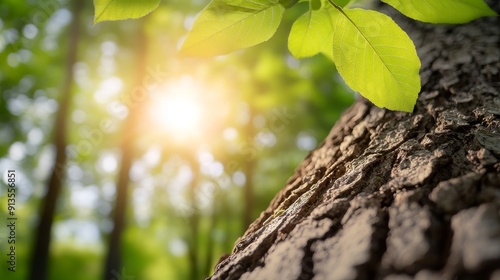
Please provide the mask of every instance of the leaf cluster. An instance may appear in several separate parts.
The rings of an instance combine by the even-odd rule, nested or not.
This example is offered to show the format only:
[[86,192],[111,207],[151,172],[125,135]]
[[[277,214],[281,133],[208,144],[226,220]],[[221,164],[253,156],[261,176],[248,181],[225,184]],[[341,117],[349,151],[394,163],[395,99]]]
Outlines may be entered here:
[[[350,88],[359,93],[380,107],[408,112],[412,111],[421,88],[419,73],[421,64],[412,40],[389,16],[377,11],[350,7],[368,2],[360,0],[343,1],[325,0],[212,0],[200,13],[180,50],[180,55],[205,57],[226,54],[239,49],[250,47],[270,39],[276,31],[286,9],[302,2],[308,3],[309,10],[297,18],[291,29],[288,40],[288,46],[291,54],[298,58],[310,57],[319,53],[323,54],[334,62],[339,73]],[[497,15],[481,0],[382,0],[409,17],[422,22],[456,24],[469,22],[480,17]],[[95,22],[128,18],[135,18],[148,13],[156,7],[159,0],[136,1],[130,0],[94,0],[96,11]]]

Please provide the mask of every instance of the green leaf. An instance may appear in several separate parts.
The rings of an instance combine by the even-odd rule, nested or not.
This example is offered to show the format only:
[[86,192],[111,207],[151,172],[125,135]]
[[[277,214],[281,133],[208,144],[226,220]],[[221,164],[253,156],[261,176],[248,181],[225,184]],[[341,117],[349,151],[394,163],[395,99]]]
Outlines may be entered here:
[[413,19],[425,22],[434,23],[465,23],[484,16],[491,16],[498,15],[482,0],[401,0],[381,0],[384,2],[392,6],[405,15]]
[[109,20],[113,20],[136,19],[144,16],[148,14],[159,6],[160,0],[94,0],[95,13],[94,14],[94,24],[100,22]]
[[333,38],[332,36],[333,32],[332,23],[330,17],[329,9],[321,9],[319,10],[311,10],[300,16],[293,24],[288,39],[288,47],[292,55],[297,58],[301,58],[313,56],[321,52],[332,58],[332,42]]
[[419,74],[420,62],[414,44],[408,36],[390,17],[378,12],[359,9],[343,10],[331,9],[334,22],[333,38],[333,59],[339,73],[351,88],[367,98],[377,106],[395,110],[411,112],[416,102],[420,88],[420,78]]
[[280,3],[283,7],[287,8],[290,8],[299,2],[299,0],[279,0],[279,5]]
[[322,6],[322,1],[320,0],[310,0],[310,10],[317,10],[321,8]]
[[334,2],[338,5],[338,6],[343,7],[348,4],[351,0],[338,0]]
[[213,0],[201,13],[196,20],[180,51],[180,55],[191,56],[211,56],[225,54],[243,48],[249,47],[268,40],[276,31],[281,21],[285,8],[277,2],[279,0]]

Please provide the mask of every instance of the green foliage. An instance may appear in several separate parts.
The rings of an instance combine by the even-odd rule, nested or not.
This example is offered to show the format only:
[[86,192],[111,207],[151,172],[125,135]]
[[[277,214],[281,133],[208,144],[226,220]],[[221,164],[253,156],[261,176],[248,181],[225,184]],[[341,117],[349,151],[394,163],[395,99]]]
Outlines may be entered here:
[[280,4],[286,8],[292,7],[294,5],[299,2],[301,1],[298,0],[279,0],[279,4]]
[[312,56],[318,53],[322,53],[333,60],[339,72],[349,86],[373,102],[377,106],[395,110],[411,112],[418,96],[420,89],[420,82],[419,73],[420,63],[414,46],[411,40],[399,26],[387,16],[377,12],[358,9],[353,10],[328,7],[320,9],[322,7],[311,3],[311,9],[297,19],[291,29],[288,44],[291,53],[298,58]]
[[481,0],[445,0],[433,1],[411,0],[381,0],[384,2],[392,6],[405,15],[413,19],[425,22],[434,23],[465,23],[484,16],[493,16],[497,14]]
[[321,9],[319,10],[311,10],[300,16],[293,24],[288,40],[288,46],[292,55],[298,58],[302,58],[311,56],[322,53],[333,59],[331,45],[333,38],[332,28],[333,28],[330,16],[329,10],[325,9]]
[[[334,61],[339,72],[350,87],[380,107],[396,110],[411,112],[416,102],[420,88],[419,68],[420,62],[412,42],[403,30],[393,21],[385,15],[373,11],[342,9],[343,5],[359,1],[337,1],[337,5],[331,0],[309,0],[309,11],[299,17],[292,26],[288,42],[290,52],[297,58],[307,57],[322,53]],[[305,0],[258,0],[254,1],[236,0],[213,0],[200,14],[180,50],[180,54],[188,56],[214,56],[253,46],[271,38],[277,30],[285,9]],[[407,16],[420,21],[435,23],[465,23],[483,16],[492,16],[497,14],[481,0],[444,0],[431,2],[418,0],[382,0]],[[158,5],[157,1],[138,2],[130,0],[110,0],[104,1],[94,0],[96,8],[95,22],[128,18],[136,18],[148,13]],[[336,9],[327,6],[328,2]]]
[[181,55],[196,56],[211,56],[228,53],[243,48],[249,47],[265,41],[272,37],[278,27],[285,9],[277,0],[260,0],[256,1],[236,0],[214,0],[202,11],[194,24],[193,29],[187,37],[180,51]]
[[135,0],[94,0],[95,13],[94,14],[94,23],[110,20],[114,20],[135,19],[145,16],[158,7],[160,0],[143,0],[139,1]]
[[[76,246],[73,244],[54,244],[54,249],[51,251],[53,260],[51,263],[49,279],[67,279],[67,277],[71,275],[71,279],[80,280],[99,278],[102,268],[102,260],[99,254],[98,248]],[[74,273],[77,271],[85,271],[85,273]]]
[[408,36],[390,17],[378,12],[359,9],[345,10],[330,9],[334,19],[333,38],[333,58],[338,71],[350,87],[370,100],[377,106],[395,110],[411,112],[418,96],[420,89],[420,79],[419,74],[420,62],[413,44]]
[[[367,98],[376,105],[390,109],[411,112],[416,102],[420,88],[419,68],[420,64],[414,45],[406,33],[390,18],[378,12],[373,11],[342,9],[342,5],[358,1],[341,1],[336,4],[331,0],[309,0],[309,11],[299,17],[292,26],[288,42],[290,52],[297,58],[312,56],[320,52],[333,60],[339,72],[351,88]],[[248,47],[267,40],[273,35],[279,23],[284,6],[288,7],[292,4],[306,1],[278,1],[262,0],[254,2],[223,0],[213,0],[199,16],[181,49],[182,54],[194,56],[206,56],[224,54],[237,49]],[[400,0],[385,0],[408,16],[423,21],[439,23],[463,23],[483,16],[496,15],[482,0],[453,0],[437,1],[432,5],[426,1]],[[271,17],[267,12],[273,11]],[[278,15],[274,17],[274,9]]]

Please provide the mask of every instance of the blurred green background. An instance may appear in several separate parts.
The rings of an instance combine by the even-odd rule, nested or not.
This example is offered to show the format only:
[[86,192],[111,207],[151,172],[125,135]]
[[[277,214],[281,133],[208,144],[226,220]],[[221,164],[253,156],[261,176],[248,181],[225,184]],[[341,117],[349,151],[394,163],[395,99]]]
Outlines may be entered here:
[[[209,1],[164,0],[158,9],[143,19],[93,24],[93,8],[89,0],[78,10],[71,10],[69,0],[2,0],[0,8],[0,170],[2,177],[0,193],[2,226],[7,222],[7,170],[16,170],[17,261],[15,274],[7,270],[7,227],[0,228],[0,279],[27,279],[40,217],[47,189],[47,181],[54,168],[56,116],[61,109],[65,83],[70,82],[69,101],[65,115],[66,163],[56,168],[62,183],[53,217],[48,270],[49,279],[101,279],[104,272],[109,236],[113,229],[117,188],[124,188],[126,193],[125,226],[121,233],[122,279],[201,279],[209,275],[221,255],[231,252],[234,243],[286,182],[303,158],[322,141],[342,111],[354,101],[353,94],[346,89],[333,64],[323,56],[300,60],[293,58],[287,50],[287,38],[293,20],[307,10],[307,2],[286,10],[284,21],[272,39],[256,47],[209,59],[178,58],[176,52],[198,13]],[[68,53],[72,50],[70,25],[77,12],[80,17],[75,63],[68,65]],[[131,155],[130,167],[123,171],[127,175],[125,184],[117,183],[125,151]]]

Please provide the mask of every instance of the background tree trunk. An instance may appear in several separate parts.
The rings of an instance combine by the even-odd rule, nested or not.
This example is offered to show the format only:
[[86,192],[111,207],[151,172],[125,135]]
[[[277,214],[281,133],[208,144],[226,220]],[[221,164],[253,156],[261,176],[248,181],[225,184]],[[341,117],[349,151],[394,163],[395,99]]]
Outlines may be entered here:
[[84,4],[84,0],[75,0],[70,3],[72,15],[72,20],[68,31],[69,35],[66,62],[66,73],[60,93],[59,108],[55,118],[54,131],[54,135],[55,157],[52,168],[46,187],[47,192],[41,204],[40,210],[39,221],[36,230],[30,265],[29,279],[43,280],[48,278],[49,251],[51,240],[51,232],[58,199],[62,188],[65,176],[67,164],[66,148],[67,146],[67,126],[69,113],[69,109],[72,99],[72,89],[74,78],[74,65],[77,60],[77,53],[80,34],[80,17]]
[[135,138],[139,125],[139,116],[143,113],[145,100],[145,97],[141,96],[146,94],[143,82],[146,74],[148,39],[144,29],[146,18],[143,18],[138,30],[137,35],[136,65],[135,84],[130,90],[128,107],[129,111],[124,123],[123,128],[120,147],[121,153],[121,163],[117,179],[116,188],[116,199],[112,214],[113,227],[108,239],[108,246],[103,275],[103,280],[113,280],[121,278],[125,279],[126,268],[122,264],[122,237],[126,227],[126,214],[129,196],[128,195],[130,180],[129,174],[134,160],[134,148]]
[[[220,261],[210,279],[479,279],[500,279],[500,30],[498,18],[484,18],[465,25],[452,26],[411,23],[399,16],[398,21],[414,40],[422,61],[421,77],[423,87],[413,113],[393,112],[377,108],[365,100],[360,100],[347,110],[321,145],[306,158],[269,206],[238,241],[231,255]],[[500,11],[500,2],[491,0],[496,11]]]

